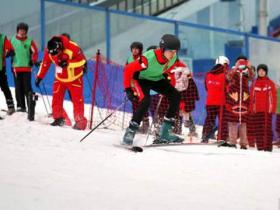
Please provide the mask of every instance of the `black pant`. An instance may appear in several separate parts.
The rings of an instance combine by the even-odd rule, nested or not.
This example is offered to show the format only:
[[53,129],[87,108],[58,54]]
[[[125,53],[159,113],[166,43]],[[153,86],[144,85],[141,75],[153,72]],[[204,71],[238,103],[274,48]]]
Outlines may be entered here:
[[17,72],[15,76],[16,86],[17,102],[17,106],[22,108],[25,109],[26,109],[25,97],[27,98],[29,92],[34,92],[32,91],[31,80],[31,72]]
[[0,87],[4,94],[8,108],[12,108],[14,107],[12,95],[10,89],[8,85],[8,82],[6,72],[6,67],[3,67],[2,71],[1,69],[0,72]]
[[143,117],[148,110],[149,106],[151,102],[150,91],[151,89],[167,97],[169,101],[169,107],[167,111],[166,116],[168,118],[174,118],[177,111],[178,111],[180,102],[180,93],[170,84],[168,80],[164,79],[157,81],[153,81],[141,79],[139,79],[138,82],[144,94],[144,96],[143,100],[139,102],[139,104],[137,108],[133,114],[132,121],[137,122],[139,125],[143,118]]

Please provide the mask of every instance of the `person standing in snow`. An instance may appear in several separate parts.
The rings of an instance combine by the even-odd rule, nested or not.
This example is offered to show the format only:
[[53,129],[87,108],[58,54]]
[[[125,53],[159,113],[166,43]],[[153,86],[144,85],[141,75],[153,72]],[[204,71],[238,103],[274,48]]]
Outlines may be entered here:
[[228,82],[226,93],[226,116],[228,123],[229,138],[229,142],[222,145],[223,146],[236,147],[238,136],[238,132],[239,134],[240,140],[239,144],[241,149],[247,149],[248,142],[247,135],[247,124],[250,102],[249,81],[253,79],[254,73],[251,68],[251,66],[246,56],[239,56],[236,60],[235,67],[227,74],[227,78]]
[[55,80],[53,84],[53,95],[52,106],[54,122],[51,123],[52,126],[63,126],[65,121],[63,117],[63,102],[66,89],[70,92],[73,105],[75,124],[73,128],[80,130],[84,130],[87,124],[87,120],[84,115],[84,108],[83,85],[83,79],[82,79],[84,67],[86,60],[84,55],[82,51],[78,45],[63,35],[58,35],[60,36],[55,36],[50,39],[47,44],[47,49],[45,49],[44,56],[43,60],[36,78],[35,84],[38,88],[41,81],[44,77],[52,63],[56,64],[55,65]]
[[206,74],[205,81],[205,88],[207,92],[206,105],[206,112],[207,114],[204,122],[202,134],[202,143],[208,143],[209,139],[213,136],[213,132],[216,126],[215,123],[217,116],[219,120],[218,131],[218,140],[226,140],[228,135],[227,126],[225,120],[224,112],[225,106],[225,99],[226,75],[228,71],[229,67],[229,63],[230,63],[228,58],[224,56],[219,56],[216,60],[215,66]]
[[275,143],[275,145],[280,146],[280,85],[276,85],[277,89],[277,100],[276,115],[276,125],[277,139]]
[[2,91],[3,91],[8,109],[7,112],[8,115],[12,115],[15,111],[15,109],[13,99],[8,83],[6,71],[6,61],[5,63],[6,57],[13,56],[14,56],[14,51],[10,42],[5,35],[4,35],[0,33],[0,86]]
[[[189,136],[197,136],[195,124],[193,119],[191,115],[191,113],[195,108],[195,102],[200,99],[199,98],[197,87],[192,77],[192,75],[190,69],[182,62],[178,59],[167,71],[166,73],[168,78],[171,80],[171,84],[180,92],[181,98],[180,102],[179,111],[176,115],[175,127],[174,127],[173,131],[177,134],[181,134],[182,130],[182,122],[181,118],[183,118],[183,120],[184,126],[189,128]],[[166,102],[168,106],[168,101],[166,101]]]
[[[142,55],[143,49],[143,45],[141,42],[135,41],[136,42],[132,42],[130,46],[131,55],[127,60],[126,65],[127,65],[136,60],[140,59],[140,58]],[[142,121],[142,125],[140,127],[139,131],[142,133],[147,133],[149,128],[149,116],[148,112],[146,112]],[[134,113],[139,105],[139,101],[137,100],[133,101],[132,102],[132,107],[133,113]],[[133,79],[132,78],[132,82],[133,86],[137,85],[137,81]],[[134,76],[137,77],[137,75]]]
[[260,64],[257,68],[257,77],[256,81],[252,84],[251,89],[251,95],[250,110],[253,115],[255,125],[255,129],[254,134],[256,139],[257,149],[267,151],[272,151],[272,142],[273,138],[272,125],[272,116],[276,111],[276,87],[273,81],[267,76],[268,72],[268,67],[264,64]]
[[15,54],[12,59],[12,63],[15,80],[15,87],[17,106],[17,111],[26,112],[26,108],[25,97],[26,97],[28,101],[28,96],[32,96],[33,92],[31,82],[32,74],[32,66],[37,63],[38,55],[38,51],[37,46],[34,40],[33,40],[27,36],[29,26],[25,23],[19,23],[17,26],[17,34],[11,38],[11,43]]
[[[176,36],[169,34],[163,35],[159,44],[160,49],[150,50],[144,53],[140,58],[125,66],[124,73],[124,86],[128,99],[132,101],[136,100],[140,101],[139,105],[134,113],[127,129],[124,135],[122,144],[131,145],[144,115],[148,110],[151,101],[150,96],[150,90],[153,90],[165,96],[169,99],[169,107],[163,123],[161,127],[159,139],[162,143],[171,142],[181,142],[183,140],[170,132],[174,124],[174,120],[175,115],[178,110],[180,101],[180,94],[170,83],[164,76],[164,72],[176,62],[177,58],[177,52],[180,48],[180,41]],[[136,95],[132,87],[131,81],[135,78],[135,73],[137,77],[136,79],[139,85],[136,89]]]

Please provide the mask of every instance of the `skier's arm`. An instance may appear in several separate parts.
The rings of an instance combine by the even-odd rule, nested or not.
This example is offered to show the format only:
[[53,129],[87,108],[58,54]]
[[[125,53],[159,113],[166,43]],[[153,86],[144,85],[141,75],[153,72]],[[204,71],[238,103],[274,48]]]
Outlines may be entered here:
[[6,36],[4,39],[4,57],[9,57],[9,56],[13,57],[15,54],[14,50],[11,43],[9,39],[8,40]]
[[34,40],[32,40],[31,45],[31,52],[32,54],[31,59],[34,65],[37,61],[38,57],[38,49],[36,44]]
[[148,62],[147,64],[147,59],[143,56],[138,60],[136,60],[130,63],[124,67],[124,72],[123,76],[124,86],[125,89],[131,87],[131,81],[135,72],[141,71],[147,68]]
[[47,50],[44,51],[44,56],[40,66],[39,70],[37,74],[37,78],[43,79],[45,76],[45,75],[47,72],[52,62],[52,61],[49,54]]

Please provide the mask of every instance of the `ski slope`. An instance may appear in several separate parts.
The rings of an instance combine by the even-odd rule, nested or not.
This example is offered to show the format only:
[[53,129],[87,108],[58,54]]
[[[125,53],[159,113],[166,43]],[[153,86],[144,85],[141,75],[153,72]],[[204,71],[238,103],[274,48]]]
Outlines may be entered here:
[[[63,128],[49,126],[48,123],[53,120],[47,117],[40,97],[36,109],[35,122],[28,122],[26,113],[16,113],[11,116],[5,116],[4,112],[0,113],[5,119],[0,121],[0,210],[7,210],[102,210],[129,210],[133,209],[162,210],[183,210],[187,209],[202,210],[218,210],[222,209],[233,210],[280,210],[280,150],[276,149],[271,153],[252,150],[247,151],[229,148],[218,148],[214,146],[185,146],[150,148],[146,148],[143,153],[135,153],[113,146],[119,142],[124,132],[119,129],[99,129],[95,131],[85,140],[81,144],[79,140],[89,131],[78,131],[68,127]],[[5,101],[1,92],[0,97],[0,109],[6,108]],[[65,107],[70,116],[72,111],[72,103],[65,103]],[[138,138],[145,140],[144,136]]]

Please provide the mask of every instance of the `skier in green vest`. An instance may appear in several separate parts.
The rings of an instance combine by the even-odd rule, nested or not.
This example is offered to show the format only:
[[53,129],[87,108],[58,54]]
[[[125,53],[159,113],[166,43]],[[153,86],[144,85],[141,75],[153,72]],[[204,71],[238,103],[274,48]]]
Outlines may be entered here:
[[15,53],[12,64],[15,78],[16,95],[17,105],[17,111],[26,112],[25,96],[27,100],[28,95],[32,95],[33,93],[31,83],[31,78],[32,68],[33,64],[37,64],[38,50],[35,41],[27,36],[28,30],[28,25],[25,23],[19,23],[17,26],[17,34],[11,38],[11,42]]
[[167,97],[169,101],[169,107],[160,130],[160,137],[156,141],[162,143],[177,142],[181,142],[184,140],[171,133],[172,127],[174,124],[175,118],[174,120],[175,115],[178,110],[180,101],[180,94],[170,83],[166,78],[164,73],[168,69],[177,61],[177,52],[180,48],[180,41],[176,36],[169,34],[163,35],[159,44],[159,48],[157,49],[147,51],[138,59],[125,66],[124,71],[124,86],[128,100],[134,101],[139,100],[139,105],[133,115],[128,128],[127,128],[123,138],[123,144],[132,145],[134,137],[144,116],[148,109],[151,102],[150,95],[150,90],[153,90]]
[[14,103],[10,89],[8,85],[6,70],[6,61],[5,63],[6,57],[13,56],[14,54],[10,41],[8,40],[6,36],[0,33],[0,86],[2,91],[3,91],[6,101],[7,107],[8,107],[7,114],[10,115],[14,113],[15,111]]

